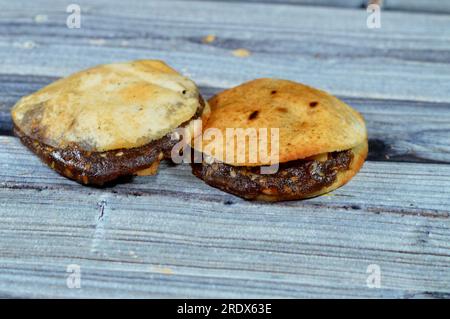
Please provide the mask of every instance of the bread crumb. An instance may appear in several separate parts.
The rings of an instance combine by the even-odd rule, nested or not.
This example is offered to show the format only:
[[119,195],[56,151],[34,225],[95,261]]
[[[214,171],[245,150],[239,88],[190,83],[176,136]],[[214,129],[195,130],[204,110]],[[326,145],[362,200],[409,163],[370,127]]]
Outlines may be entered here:
[[104,39],[99,38],[97,39],[91,39],[89,40],[89,44],[98,46],[102,46],[106,44],[106,40]]
[[249,50],[241,48],[235,50],[233,50],[232,53],[234,56],[239,57],[247,57],[251,55],[251,52]]
[[155,272],[167,275],[172,275],[174,272],[171,268],[167,267],[160,267],[156,266],[151,269]]
[[48,21],[48,16],[43,14],[39,14],[34,17],[34,21],[37,23],[43,23]]
[[208,35],[204,37],[203,36],[202,42],[205,43],[211,43],[215,41],[216,40],[216,36],[214,35],[210,35],[212,34]]
[[24,49],[32,49],[36,47],[36,43],[33,41],[27,41],[23,42],[14,42],[13,45],[14,47],[18,47]]

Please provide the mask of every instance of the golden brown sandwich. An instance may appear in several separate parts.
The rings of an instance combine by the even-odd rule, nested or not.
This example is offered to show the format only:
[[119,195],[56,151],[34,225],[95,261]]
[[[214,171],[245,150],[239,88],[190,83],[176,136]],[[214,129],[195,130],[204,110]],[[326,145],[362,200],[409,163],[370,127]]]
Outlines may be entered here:
[[[367,134],[364,120],[359,113],[343,102],[328,93],[291,81],[275,79],[257,79],[219,93],[208,101],[211,108],[211,114],[207,123],[203,127],[203,141],[194,145],[195,150],[202,153],[201,160],[195,159],[192,165],[193,173],[210,185],[244,198],[254,200],[274,201],[299,199],[312,197],[329,192],[347,183],[361,168],[368,152]],[[268,173],[260,169],[269,165],[276,168]],[[256,135],[257,147],[252,147],[249,141]],[[260,144],[266,147],[265,153],[260,153]],[[279,133],[272,135],[266,130],[272,130]],[[274,154],[277,156],[264,156],[260,154]],[[223,138],[222,143],[212,143]],[[239,136],[244,131],[244,136]]]
[[190,126],[193,120],[201,117],[206,118],[209,112],[209,106],[204,101],[194,83],[161,61],[153,60],[140,60],[124,63],[119,63],[97,66],[71,75],[59,80],[32,94],[21,99],[12,109],[12,115],[15,132],[24,144],[52,168],[61,174],[84,184],[92,184],[101,185],[122,176],[137,174],[147,175],[156,173],[160,161],[170,156],[170,152],[177,139],[171,132],[177,128]]

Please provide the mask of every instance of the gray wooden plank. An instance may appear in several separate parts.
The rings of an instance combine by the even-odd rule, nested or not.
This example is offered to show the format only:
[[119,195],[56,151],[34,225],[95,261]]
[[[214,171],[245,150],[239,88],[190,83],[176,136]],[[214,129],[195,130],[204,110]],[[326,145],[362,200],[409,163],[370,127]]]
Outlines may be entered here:
[[[129,183],[101,189],[85,187],[63,178],[44,166],[12,137],[0,137],[0,172],[0,295],[30,297],[321,297],[448,297],[450,293],[450,195],[450,167],[446,165],[368,162],[354,180],[332,194],[304,201],[269,204],[248,202],[209,187],[191,175],[187,166],[165,166],[156,177],[138,177]],[[81,266],[81,289],[69,289],[66,285],[68,264],[76,264]],[[380,289],[371,289],[366,286],[367,268],[371,264],[380,265],[382,277]]]
[[[317,207],[338,208],[353,210],[364,209],[375,213],[394,212],[398,214],[418,215],[448,218],[450,199],[448,191],[450,180],[450,166],[441,164],[394,163],[386,162],[366,162],[364,171],[360,172],[357,179],[343,188],[329,196],[324,196],[305,201],[284,202],[278,205],[298,207]],[[76,183],[60,176],[43,164],[14,137],[0,136],[0,144],[2,151],[0,155],[0,185],[9,189],[60,190],[76,188],[78,192],[90,193],[96,189],[89,187],[81,187]],[[163,164],[160,174],[155,177],[135,177],[131,183],[121,183],[107,187],[106,191],[134,196],[170,195],[200,198],[205,201],[224,203],[231,205],[241,201],[236,197],[207,186],[200,180],[191,176],[190,168],[186,165],[174,166]]]
[[[365,99],[346,97],[340,97],[345,101],[360,111],[367,121],[370,143],[369,160],[393,161],[450,163],[450,107],[450,103],[441,103],[375,99]],[[10,109],[21,96],[25,96],[54,81],[55,77],[28,76],[0,74],[0,133],[12,135],[12,126],[10,114]],[[224,88],[201,86],[200,90],[207,99]]]
[[[9,190],[1,187],[0,195],[2,199],[0,232],[2,240],[1,253],[0,290],[4,295],[13,294],[29,297],[293,297],[409,297],[417,295],[444,295],[449,293],[449,220],[384,214],[377,215],[366,211],[327,210],[323,208],[300,209],[287,206],[277,207],[240,203],[231,206],[203,201],[193,198],[188,200],[171,196],[126,196],[95,191],[91,194],[61,190]],[[66,267],[71,264],[81,265],[81,289],[68,289],[66,285]],[[366,285],[367,267],[372,264],[380,265],[382,275],[382,289],[369,289]],[[98,202],[106,202],[103,216],[99,219]]]
[[[137,58],[161,58],[192,77],[198,84],[216,87],[229,87],[253,78],[265,76],[287,78],[310,84],[344,96],[446,102],[450,102],[449,80],[450,42],[449,20],[445,16],[436,15],[383,12],[382,29],[372,30],[366,28],[367,13],[363,10],[345,10],[321,7],[305,7],[251,3],[237,4],[221,2],[181,2],[177,1],[159,2],[138,2],[133,0],[128,3],[99,1],[95,6],[83,1],[80,2],[84,15],[81,29],[69,29],[65,27],[65,7],[55,6],[52,1],[41,0],[30,3],[25,13],[20,2],[3,2],[4,11],[0,15],[0,73],[49,76],[61,76],[95,64]],[[231,52],[239,47],[250,50],[250,56],[246,58],[235,57]],[[213,43],[205,44],[201,39],[208,34],[214,34],[217,38]],[[45,15],[46,19],[36,19],[40,15]]]
[[[241,3],[245,2],[254,3],[289,4],[289,5],[325,6],[343,8],[347,8],[360,9],[365,8],[368,4],[375,3],[380,4],[384,10],[391,10],[411,12],[429,13],[448,14],[450,13],[450,2],[441,0],[221,0],[223,1]],[[206,2],[211,0],[202,0]]]
[[[215,1],[222,1],[240,3],[248,2],[251,3],[260,3],[281,4],[297,5],[318,6],[326,6],[344,8],[362,8],[366,4],[366,0],[212,0]],[[212,1],[210,0],[202,0],[205,1]]]
[[383,9],[388,10],[413,11],[411,12],[426,12],[444,14],[450,14],[450,1],[434,0],[385,0],[384,2]]

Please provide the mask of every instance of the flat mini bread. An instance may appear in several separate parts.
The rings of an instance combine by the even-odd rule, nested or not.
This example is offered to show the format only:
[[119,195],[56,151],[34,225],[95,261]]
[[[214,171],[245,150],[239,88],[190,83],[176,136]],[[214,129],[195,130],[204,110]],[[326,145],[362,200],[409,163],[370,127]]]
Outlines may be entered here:
[[[193,143],[196,155],[192,164],[193,174],[200,178],[210,185],[246,199],[270,201],[290,200],[314,197],[331,191],[347,183],[361,168],[367,156],[368,148],[366,127],[362,116],[354,109],[330,94],[295,82],[277,79],[258,79],[224,91],[210,99],[211,115],[203,131],[203,143]],[[230,128],[243,129],[279,129],[279,143],[267,141],[268,148],[274,148],[278,150],[276,161],[252,157],[250,151],[256,151],[247,143],[236,143],[236,139],[227,139],[226,131]],[[263,173],[262,168],[267,165],[276,165],[275,172]],[[217,136],[221,137],[223,148],[207,147],[216,144]],[[215,130],[221,133],[208,140],[208,130]],[[234,156],[227,156],[232,148]],[[201,153],[201,161],[198,161],[198,153]],[[258,137],[262,135],[256,130]]]
[[62,148],[74,143],[89,151],[105,151],[123,148],[139,147],[162,137],[172,130],[193,117],[199,106],[199,91],[192,81],[176,72],[162,61],[142,60],[133,62],[102,65],[79,72],[57,81],[29,96],[22,98],[12,109],[13,122],[28,136],[54,147]]
[[129,62],[101,65],[76,73],[59,80],[32,94],[21,99],[11,110],[16,133],[26,145],[53,168],[65,176],[86,184],[102,184],[121,176],[139,173],[150,174],[155,173],[159,162],[175,143],[169,135],[176,128],[189,125],[191,120],[201,117],[206,117],[209,112],[209,106],[203,100],[194,82],[183,76],[163,62],[155,60],[141,60]]
[[[263,78],[251,81],[219,93],[208,101],[211,108],[211,115],[204,129],[215,128],[221,131],[225,138],[227,128],[279,128],[279,163],[302,159],[319,154],[350,149],[367,140],[367,135],[364,121],[359,113],[335,97],[325,92],[293,81]],[[227,160],[226,147],[222,149],[223,153],[221,157],[214,148],[207,150],[208,140],[204,140],[202,151],[231,165],[242,166],[258,166],[270,164],[260,158],[255,161],[250,161],[249,153],[251,149],[242,143],[234,143],[234,157]],[[270,140],[268,146],[268,154],[271,150]],[[223,139],[225,144],[233,141]],[[239,157],[245,159],[245,162],[239,161]]]

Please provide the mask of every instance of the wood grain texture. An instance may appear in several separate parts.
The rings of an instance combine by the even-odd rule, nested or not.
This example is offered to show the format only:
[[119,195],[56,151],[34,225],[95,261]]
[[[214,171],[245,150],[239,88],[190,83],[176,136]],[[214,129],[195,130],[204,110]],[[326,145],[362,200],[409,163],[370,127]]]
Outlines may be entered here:
[[[421,215],[435,217],[448,217],[450,170],[449,165],[430,164],[367,162],[366,167],[374,167],[358,174],[364,178],[360,182],[348,185],[339,192],[334,192],[332,196],[323,196],[311,200],[287,202],[279,205],[285,206],[306,205],[353,209],[349,206],[354,205],[357,210],[363,208],[378,213],[386,211],[395,211],[400,214]],[[0,155],[0,185],[9,188],[27,188],[39,190],[60,190],[75,188],[81,192],[89,192],[96,189],[88,187],[79,187],[78,184],[60,176],[43,164],[14,137],[2,136],[0,140],[0,145],[3,151]],[[135,177],[131,183],[128,181],[106,188],[107,191],[136,196],[155,194],[153,195],[197,196],[203,200],[208,201],[226,202],[235,203],[238,198],[205,185],[199,180],[193,177],[188,166],[176,166],[164,165],[161,169],[162,173],[157,178],[147,177]],[[410,196],[397,197],[393,195],[400,192]],[[433,176],[439,171],[438,176]]]
[[[450,103],[440,103],[362,98],[340,97],[346,102],[362,113],[366,120],[370,139],[369,159],[380,161],[433,162],[440,163],[450,163]],[[12,75],[0,74],[0,133],[12,135],[12,126],[10,114],[10,109],[19,98],[35,91],[57,79],[53,77]],[[215,87],[201,86],[200,90],[203,96],[208,98],[224,89]]]
[[393,10],[417,12],[422,12],[420,13],[426,12],[442,14],[450,14],[450,1],[434,0],[385,0],[385,5],[384,3],[383,9],[388,10]]
[[[102,0],[94,5],[80,0],[83,19],[81,29],[68,29],[65,25],[67,14],[63,5],[56,7],[52,1],[40,0],[28,4],[25,13],[22,3],[1,1],[5,12],[0,15],[0,73],[49,76],[62,76],[95,64],[140,58],[155,58],[162,59],[193,78],[197,83],[214,87],[229,87],[257,77],[277,77],[295,80],[328,90],[335,94],[354,97],[450,102],[450,66],[450,33],[448,18],[440,15],[414,14],[383,12],[382,29],[372,30],[366,27],[367,13],[363,10],[347,10],[324,7],[306,7],[277,4],[176,1],[130,1],[125,3]],[[248,58],[233,57],[232,51],[243,47],[251,52]],[[216,41],[205,45],[201,39],[208,34],[216,34]],[[43,15],[47,18],[36,18]]]
[[[164,165],[157,177],[138,177],[129,183],[103,189],[84,187],[61,177],[44,166],[12,137],[0,137],[0,144],[5,151],[0,153],[0,264],[0,295],[35,297],[343,297],[446,297],[450,292],[450,211],[450,167],[446,165],[368,162],[352,182],[330,195],[304,201],[269,204],[247,202],[209,187],[191,175],[188,167]],[[68,289],[66,285],[66,267],[70,264],[79,264],[82,272],[81,289]],[[370,289],[366,287],[367,267],[371,264],[380,265],[382,273],[382,289]]]
[[450,2],[441,0],[221,0],[223,1],[240,3],[244,2],[257,3],[285,4],[303,6],[321,6],[343,8],[361,9],[367,7],[368,4],[380,4],[383,10],[389,10],[411,12],[445,14],[450,14]]
[[[302,6],[306,5],[307,6],[323,6],[343,8],[361,8],[365,6],[367,0],[213,0],[216,1],[222,1],[240,3],[248,2],[249,3],[260,3],[281,4],[298,5]],[[208,1],[210,0],[203,0]]]

